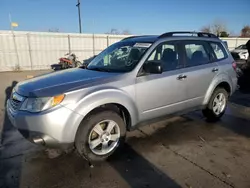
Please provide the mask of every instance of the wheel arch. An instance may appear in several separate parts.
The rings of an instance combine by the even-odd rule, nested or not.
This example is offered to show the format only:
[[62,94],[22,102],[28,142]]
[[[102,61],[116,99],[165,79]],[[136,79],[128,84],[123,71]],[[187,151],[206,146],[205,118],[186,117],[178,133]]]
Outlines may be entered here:
[[84,119],[88,116],[103,110],[111,110],[117,112],[124,120],[126,125],[126,129],[129,129],[134,125],[138,123],[139,116],[138,115],[138,110],[133,99],[131,98],[125,93],[119,90],[108,90],[104,91],[95,93],[91,93],[91,95],[84,97],[74,109],[74,111],[78,113],[80,116],[77,122],[78,122],[77,125],[73,125],[71,129],[72,138],[75,139],[76,134],[79,127]]
[[230,79],[226,77],[225,78],[224,76],[219,79],[213,80],[213,81],[209,88],[208,89],[204,98],[203,105],[207,105],[214,91],[218,88],[223,88],[227,91],[229,95],[231,95],[233,91],[232,83]]
[[81,120],[83,120],[92,115],[103,111],[107,111],[108,110],[113,111],[120,115],[124,121],[126,126],[126,129],[129,129],[131,126],[131,115],[126,107],[121,104],[115,103],[107,103],[96,107],[87,113],[85,117]]
[[214,89],[221,88],[225,89],[228,93],[230,95],[232,91],[232,89],[229,83],[225,81],[224,81],[220,83],[216,86],[216,88]]

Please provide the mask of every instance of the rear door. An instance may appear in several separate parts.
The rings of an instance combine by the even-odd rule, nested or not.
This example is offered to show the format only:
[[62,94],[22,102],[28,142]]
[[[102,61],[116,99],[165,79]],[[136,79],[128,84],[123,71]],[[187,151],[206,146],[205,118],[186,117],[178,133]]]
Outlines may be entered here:
[[205,41],[195,40],[188,41],[182,41],[182,48],[184,52],[185,60],[185,64],[184,73],[187,77],[186,81],[187,85],[187,98],[188,96],[187,108],[191,108],[201,106],[203,102],[206,93],[213,79],[215,78],[219,71],[219,67],[215,60],[215,56],[209,43]]

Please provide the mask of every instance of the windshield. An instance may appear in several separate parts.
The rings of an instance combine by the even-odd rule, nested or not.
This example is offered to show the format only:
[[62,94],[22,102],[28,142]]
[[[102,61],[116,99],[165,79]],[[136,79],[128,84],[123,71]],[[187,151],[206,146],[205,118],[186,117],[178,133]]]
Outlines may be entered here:
[[247,49],[246,46],[247,45],[241,45],[236,48],[237,49]]
[[128,72],[132,70],[138,63],[146,51],[151,45],[151,43],[138,43],[134,41],[121,41],[110,46],[99,54],[95,59],[93,59],[87,67],[87,69],[92,70],[100,71],[117,72]]

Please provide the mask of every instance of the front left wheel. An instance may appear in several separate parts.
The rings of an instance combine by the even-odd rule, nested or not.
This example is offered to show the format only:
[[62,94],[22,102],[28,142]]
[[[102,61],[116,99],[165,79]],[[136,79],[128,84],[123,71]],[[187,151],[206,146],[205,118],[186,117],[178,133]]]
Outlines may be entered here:
[[125,124],[123,120],[120,115],[115,112],[111,111],[104,111],[88,116],[81,124],[77,132],[76,137],[75,144],[76,148],[80,155],[90,161],[101,161],[105,160],[112,154],[116,151],[118,147],[121,147],[125,140],[126,132]]

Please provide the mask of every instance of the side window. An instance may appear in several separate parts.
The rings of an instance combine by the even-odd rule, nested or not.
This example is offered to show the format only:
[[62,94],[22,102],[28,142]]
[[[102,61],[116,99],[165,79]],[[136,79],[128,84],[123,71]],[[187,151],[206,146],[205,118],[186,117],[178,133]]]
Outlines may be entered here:
[[227,58],[227,54],[222,44],[221,43],[211,42],[210,43],[210,44],[215,54],[217,60],[221,60]]
[[151,54],[148,59],[148,61],[153,60],[162,62],[163,72],[177,69],[182,68],[180,65],[179,61],[179,57],[176,43],[170,42],[169,43],[165,43],[161,44],[155,48],[155,49]]
[[186,67],[191,67],[206,64],[210,62],[206,47],[205,43],[195,41],[191,41],[187,43],[185,43],[184,49],[185,47],[186,57]]

